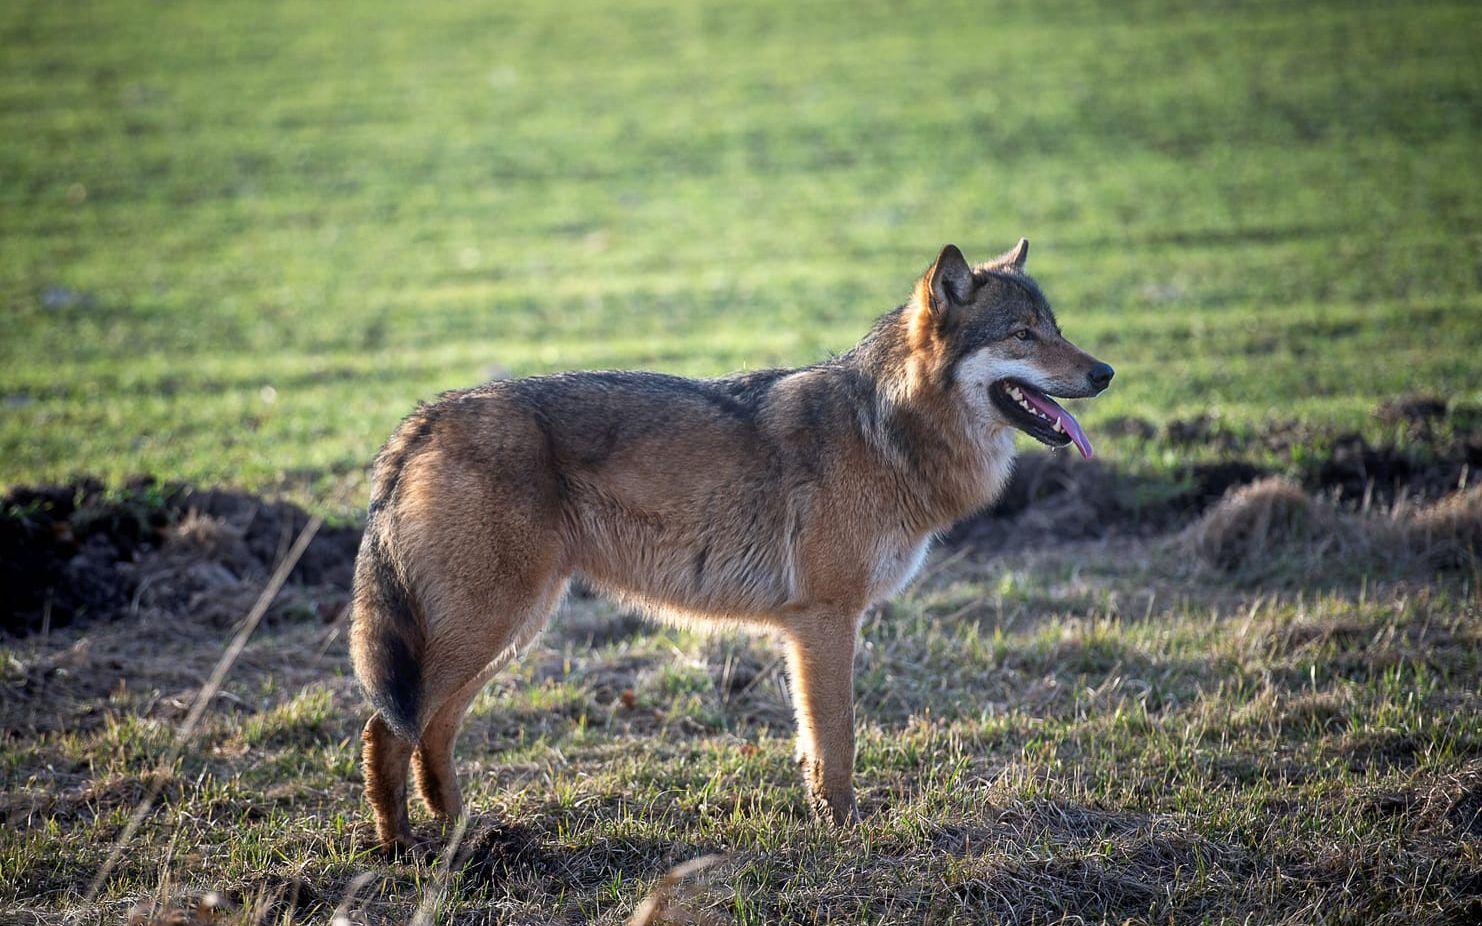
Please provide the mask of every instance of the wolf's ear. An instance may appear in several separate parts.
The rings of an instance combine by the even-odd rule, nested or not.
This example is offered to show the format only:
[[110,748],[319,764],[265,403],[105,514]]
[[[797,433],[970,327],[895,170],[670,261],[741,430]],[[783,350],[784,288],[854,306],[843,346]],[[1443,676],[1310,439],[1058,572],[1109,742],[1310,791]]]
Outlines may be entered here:
[[923,278],[923,306],[934,314],[946,313],[952,306],[968,304],[971,300],[974,286],[971,268],[956,245],[948,244],[942,250],[933,265]]
[[1023,271],[1027,259],[1029,248],[1028,238],[1021,238],[1017,245],[1013,248],[988,262],[986,266],[994,268],[1016,271]]

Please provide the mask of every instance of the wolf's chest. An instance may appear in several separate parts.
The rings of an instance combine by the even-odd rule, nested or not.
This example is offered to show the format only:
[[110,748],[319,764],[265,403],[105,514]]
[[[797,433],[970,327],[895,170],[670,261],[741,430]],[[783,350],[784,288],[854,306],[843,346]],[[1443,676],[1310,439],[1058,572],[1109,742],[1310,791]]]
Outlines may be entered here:
[[893,596],[906,586],[920,569],[930,548],[931,538],[927,537],[913,542],[903,540],[896,543],[887,543],[877,556],[870,578],[870,600],[877,601]]

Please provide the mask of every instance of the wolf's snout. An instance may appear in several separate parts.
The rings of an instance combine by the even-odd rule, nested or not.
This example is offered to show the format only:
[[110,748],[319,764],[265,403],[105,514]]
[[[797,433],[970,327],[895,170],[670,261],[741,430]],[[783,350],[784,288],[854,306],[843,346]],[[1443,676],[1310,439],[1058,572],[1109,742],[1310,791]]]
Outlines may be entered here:
[[1105,390],[1109,385],[1114,375],[1114,370],[1110,365],[1103,362],[1097,362],[1088,373],[1088,380],[1092,387],[1098,392]]

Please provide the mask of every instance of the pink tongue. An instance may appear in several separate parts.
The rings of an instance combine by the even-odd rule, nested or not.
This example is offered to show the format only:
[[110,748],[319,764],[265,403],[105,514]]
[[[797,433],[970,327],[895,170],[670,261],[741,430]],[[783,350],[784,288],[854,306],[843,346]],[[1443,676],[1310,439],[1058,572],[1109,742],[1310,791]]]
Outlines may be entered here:
[[1026,401],[1053,421],[1057,420],[1085,459],[1091,459],[1094,455],[1092,445],[1079,423],[1071,414],[1045,395],[1029,388],[1021,388]]

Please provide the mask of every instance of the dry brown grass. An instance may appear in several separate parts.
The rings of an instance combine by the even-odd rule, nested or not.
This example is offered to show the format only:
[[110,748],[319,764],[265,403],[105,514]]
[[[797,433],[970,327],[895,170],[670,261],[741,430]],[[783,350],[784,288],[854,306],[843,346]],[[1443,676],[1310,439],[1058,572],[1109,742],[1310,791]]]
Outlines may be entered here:
[[1447,497],[1432,505],[1417,510],[1408,518],[1406,537],[1412,549],[1418,551],[1427,561],[1441,566],[1462,565],[1473,561],[1482,551],[1482,484]]
[[1394,577],[1473,565],[1482,549],[1482,486],[1456,493],[1429,505],[1399,504],[1387,511],[1346,511],[1307,493],[1286,478],[1273,477],[1233,490],[1173,539],[1174,550],[1190,553],[1199,564],[1248,580],[1319,579],[1336,572]]
[[[1451,565],[1469,563],[1480,501],[1476,492],[1434,506],[1351,513],[1277,482],[1229,494],[1200,524],[1174,539],[1103,538],[981,558],[966,547],[936,558],[912,591],[866,620],[858,669],[864,824],[847,835],[814,825],[796,786],[787,691],[770,641],[743,635],[698,636],[640,622],[605,601],[575,594],[549,633],[478,700],[459,752],[474,818],[456,852],[438,851],[448,833],[419,818],[429,855],[387,865],[374,854],[361,810],[354,744],[365,708],[345,665],[343,631],[306,608],[273,609],[207,712],[196,746],[170,762],[170,743],[230,630],[213,614],[218,598],[141,594],[139,607],[12,642],[0,650],[0,816],[0,924],[137,922],[402,924],[421,910],[431,922],[734,922],[1090,922],[1453,923],[1482,908],[1479,812],[1478,607],[1475,582]],[[169,583],[219,561],[247,573],[231,518],[188,516],[164,533],[160,549],[134,562]],[[94,905],[83,894],[136,805],[156,792],[154,807]],[[703,878],[675,864],[719,852],[730,861]],[[1200,582],[1180,565],[1199,541]],[[213,891],[225,900],[208,909],[195,899]],[[334,596],[332,585],[297,590]]]

